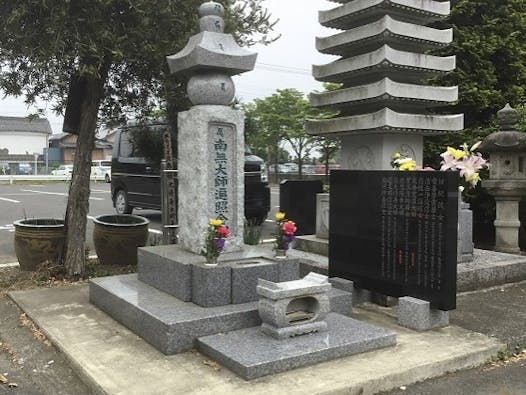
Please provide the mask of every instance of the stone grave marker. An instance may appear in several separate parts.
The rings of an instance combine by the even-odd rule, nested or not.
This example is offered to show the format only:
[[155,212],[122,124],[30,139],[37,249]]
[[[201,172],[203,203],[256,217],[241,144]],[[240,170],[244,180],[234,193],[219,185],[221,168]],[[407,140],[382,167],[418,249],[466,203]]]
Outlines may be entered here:
[[353,280],[358,287],[396,297],[410,296],[431,302],[431,308],[450,311],[456,307],[456,274],[458,174],[454,172],[433,172],[357,171],[342,170],[331,172],[329,275]]
[[296,235],[307,235],[314,234],[316,230],[316,195],[323,192],[323,184],[320,180],[300,181],[295,181],[285,180],[280,185],[280,211],[286,212],[286,218],[295,222],[297,226],[297,230]]

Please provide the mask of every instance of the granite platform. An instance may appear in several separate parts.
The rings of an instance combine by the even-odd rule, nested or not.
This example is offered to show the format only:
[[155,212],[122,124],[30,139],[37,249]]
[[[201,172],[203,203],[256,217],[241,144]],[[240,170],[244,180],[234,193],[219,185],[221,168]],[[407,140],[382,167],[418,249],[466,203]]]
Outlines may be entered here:
[[[498,285],[522,281],[526,280],[526,256],[522,255],[497,252],[474,248],[473,262],[465,262],[457,264],[457,292],[472,291],[487,288]],[[328,241],[324,239],[319,239],[314,236],[299,236],[300,241],[296,244],[296,248],[301,248],[301,250],[291,250],[288,256],[300,259],[300,277],[311,271],[326,275],[328,275],[328,257],[323,252],[326,248],[328,251]]]
[[[352,314],[355,319],[396,332],[397,336],[396,346],[353,355],[247,381],[215,363],[196,350],[168,356],[162,353],[96,307],[88,301],[88,288],[85,284],[53,288],[41,288],[9,293],[11,297],[46,335],[49,340],[63,353],[83,380],[90,386],[94,394],[119,395],[141,395],[153,393],[161,395],[185,394],[198,395],[208,394],[253,395],[285,394],[292,395],[339,394],[372,394],[398,387],[457,370],[481,364],[506,346],[495,339],[452,325],[447,327],[424,332],[403,328],[396,324],[396,318],[382,313],[356,308]],[[472,316],[469,311],[463,311],[467,318]]]
[[325,361],[396,345],[396,335],[393,331],[369,324],[335,313],[329,313],[325,320],[328,325],[328,331],[303,335],[285,339],[277,339],[263,333],[260,327],[255,327],[198,338],[197,343],[198,350],[209,356],[247,381],[267,375],[286,371],[303,366],[311,365]]
[[[258,312],[258,301],[252,302],[211,307],[203,307],[191,302],[185,302],[138,280],[136,273],[116,276],[96,278],[91,280],[89,286],[89,298],[90,302],[130,329],[165,354],[170,355],[190,350],[194,347],[196,338],[223,332],[227,332],[249,327],[257,326],[261,324]],[[351,315],[351,293],[334,287],[329,292],[331,311],[346,315]]]

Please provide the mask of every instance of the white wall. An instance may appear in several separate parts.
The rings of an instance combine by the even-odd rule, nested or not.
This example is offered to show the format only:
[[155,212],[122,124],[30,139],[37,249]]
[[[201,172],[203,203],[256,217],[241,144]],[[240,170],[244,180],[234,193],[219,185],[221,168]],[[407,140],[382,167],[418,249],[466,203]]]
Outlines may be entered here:
[[9,149],[9,154],[35,154],[33,153],[43,154],[43,150],[48,146],[48,133],[28,132],[10,132],[6,131],[0,133],[0,149],[5,148]]

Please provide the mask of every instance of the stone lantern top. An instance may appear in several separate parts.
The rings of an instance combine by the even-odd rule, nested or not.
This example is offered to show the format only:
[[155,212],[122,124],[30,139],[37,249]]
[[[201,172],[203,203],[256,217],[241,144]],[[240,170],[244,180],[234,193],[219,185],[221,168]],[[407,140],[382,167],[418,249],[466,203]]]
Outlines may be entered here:
[[479,148],[482,151],[490,153],[495,152],[526,152],[526,133],[517,131],[516,126],[518,118],[518,112],[507,103],[505,107],[498,111],[497,115],[501,130],[490,134],[483,141]]
[[237,44],[232,35],[224,33],[224,8],[220,3],[209,1],[204,3],[199,7],[200,23],[200,32],[190,38],[186,46],[180,52],[166,57],[171,73],[187,76],[190,76],[204,72],[218,72],[230,76],[253,70],[257,55],[242,48]]
[[497,117],[502,130],[516,130],[515,126],[517,122],[518,118],[518,112],[507,103],[504,108],[503,108],[497,112]]

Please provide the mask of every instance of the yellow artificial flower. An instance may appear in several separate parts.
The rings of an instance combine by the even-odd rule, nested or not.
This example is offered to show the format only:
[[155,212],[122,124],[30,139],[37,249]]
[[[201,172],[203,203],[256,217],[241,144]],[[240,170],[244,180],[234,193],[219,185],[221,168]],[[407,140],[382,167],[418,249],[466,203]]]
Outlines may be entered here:
[[465,174],[464,175],[465,180],[470,183],[474,186],[480,181],[480,176],[478,172],[476,172],[471,175]]
[[455,148],[447,146],[447,153],[454,157],[455,160],[459,160],[463,158],[466,154],[466,151],[464,150],[455,149]]
[[398,170],[403,170],[401,171],[408,170],[416,170],[416,163],[413,159],[409,158],[405,158],[398,161]]
[[416,163],[414,160],[410,160],[403,163],[399,166],[399,170],[404,171],[412,171],[416,169]]
[[223,225],[223,221],[219,219],[210,219],[209,223],[210,225],[215,227]]
[[275,215],[276,220],[280,221],[284,219],[285,217],[285,213],[281,212],[277,212]]
[[392,158],[395,159],[397,159],[401,157],[401,154],[397,152],[395,153],[394,153]]

